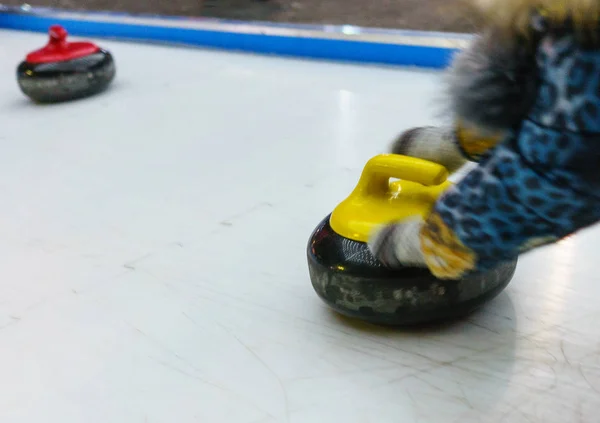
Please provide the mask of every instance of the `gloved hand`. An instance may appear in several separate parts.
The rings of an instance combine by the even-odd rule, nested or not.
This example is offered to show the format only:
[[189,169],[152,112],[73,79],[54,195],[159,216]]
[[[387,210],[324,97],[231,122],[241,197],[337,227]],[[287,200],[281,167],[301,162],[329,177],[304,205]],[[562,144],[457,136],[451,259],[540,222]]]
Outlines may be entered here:
[[422,219],[416,219],[407,221],[385,225],[380,227],[372,234],[368,244],[371,253],[384,265],[391,268],[398,268],[403,266],[420,267],[426,267],[425,259],[421,249],[420,234],[423,223]]
[[411,267],[428,268],[437,279],[458,279],[476,267],[476,257],[473,252],[466,247],[442,221],[437,213],[431,213],[426,220],[418,219],[389,224],[378,228],[371,236],[368,245],[371,252],[381,263],[390,268]]
[[453,173],[467,163],[467,158],[460,150],[454,140],[454,130],[442,127],[415,127],[404,132],[397,137],[393,142],[390,149],[392,154],[398,154],[426,160],[439,164],[445,167],[449,173]]
[[484,135],[473,129],[468,129],[459,124],[454,127],[418,127],[407,130],[398,136],[390,147],[391,153],[423,159],[442,165],[452,174],[469,161],[477,162],[483,154],[495,146],[500,139],[500,135]]

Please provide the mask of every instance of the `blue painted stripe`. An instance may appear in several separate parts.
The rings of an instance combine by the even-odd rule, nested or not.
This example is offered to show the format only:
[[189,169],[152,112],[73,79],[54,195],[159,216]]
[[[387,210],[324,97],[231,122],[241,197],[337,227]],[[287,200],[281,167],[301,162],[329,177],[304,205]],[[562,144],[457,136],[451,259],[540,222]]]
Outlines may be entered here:
[[125,22],[103,21],[99,19],[89,20],[74,18],[58,13],[47,12],[41,13],[17,13],[13,11],[0,12],[0,28],[40,32],[46,32],[51,24],[62,24],[72,35],[137,41],[181,44],[185,45],[282,56],[336,61],[405,66],[412,66],[437,69],[446,67],[457,50],[452,48],[347,39],[339,39],[253,33],[208,29],[159,25],[153,25]]

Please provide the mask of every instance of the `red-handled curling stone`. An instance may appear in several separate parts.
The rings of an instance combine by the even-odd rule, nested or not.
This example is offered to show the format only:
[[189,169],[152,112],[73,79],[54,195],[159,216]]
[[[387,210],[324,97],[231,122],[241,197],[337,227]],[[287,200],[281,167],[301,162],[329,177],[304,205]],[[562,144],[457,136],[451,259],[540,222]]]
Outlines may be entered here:
[[46,46],[28,54],[25,60],[18,66],[17,73],[18,84],[23,93],[36,102],[44,103],[59,102],[91,96],[105,90],[115,77],[116,70],[113,57],[109,52],[90,42],[67,42],[67,31],[61,25],[52,25],[49,30],[49,40]]

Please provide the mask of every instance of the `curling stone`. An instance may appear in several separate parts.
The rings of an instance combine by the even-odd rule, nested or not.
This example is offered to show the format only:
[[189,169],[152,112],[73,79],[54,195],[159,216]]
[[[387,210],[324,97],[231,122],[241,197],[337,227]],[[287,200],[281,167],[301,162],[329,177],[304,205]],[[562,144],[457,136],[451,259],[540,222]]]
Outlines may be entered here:
[[62,26],[54,25],[49,28],[49,40],[46,46],[27,55],[25,60],[18,66],[17,73],[18,84],[22,92],[34,101],[40,103],[52,103],[78,99],[96,94],[106,89],[115,77],[116,70],[112,54],[90,42],[67,42],[67,32]]
[[385,154],[374,157],[366,164],[356,188],[330,215],[320,222],[310,237],[307,249],[308,263],[311,282],[317,294],[334,310],[344,315],[377,324],[392,325],[413,325],[457,318],[469,314],[499,294],[509,283],[515,272],[517,260],[502,263],[495,269],[482,273],[473,273],[460,280],[440,280],[433,276],[428,269],[411,267],[396,269],[387,268],[369,252],[367,241],[374,228],[381,224],[427,214],[435,201],[452,183],[447,180],[448,172],[444,167],[424,160],[393,154]]

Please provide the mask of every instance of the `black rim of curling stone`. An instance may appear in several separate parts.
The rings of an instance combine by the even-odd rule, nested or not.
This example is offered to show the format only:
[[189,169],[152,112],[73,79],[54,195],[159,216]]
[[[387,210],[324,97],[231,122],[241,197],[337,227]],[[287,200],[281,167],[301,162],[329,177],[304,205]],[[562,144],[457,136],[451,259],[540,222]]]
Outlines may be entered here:
[[388,325],[413,325],[457,318],[467,315],[500,294],[510,282],[516,270],[517,259],[504,263],[492,270],[484,273],[472,274],[462,280],[441,280],[436,278],[426,269],[419,268],[387,269],[372,256],[366,243],[350,240],[334,232],[329,223],[330,214],[319,224],[310,237],[307,249],[309,271],[313,288],[322,300],[340,314],[372,323]]

